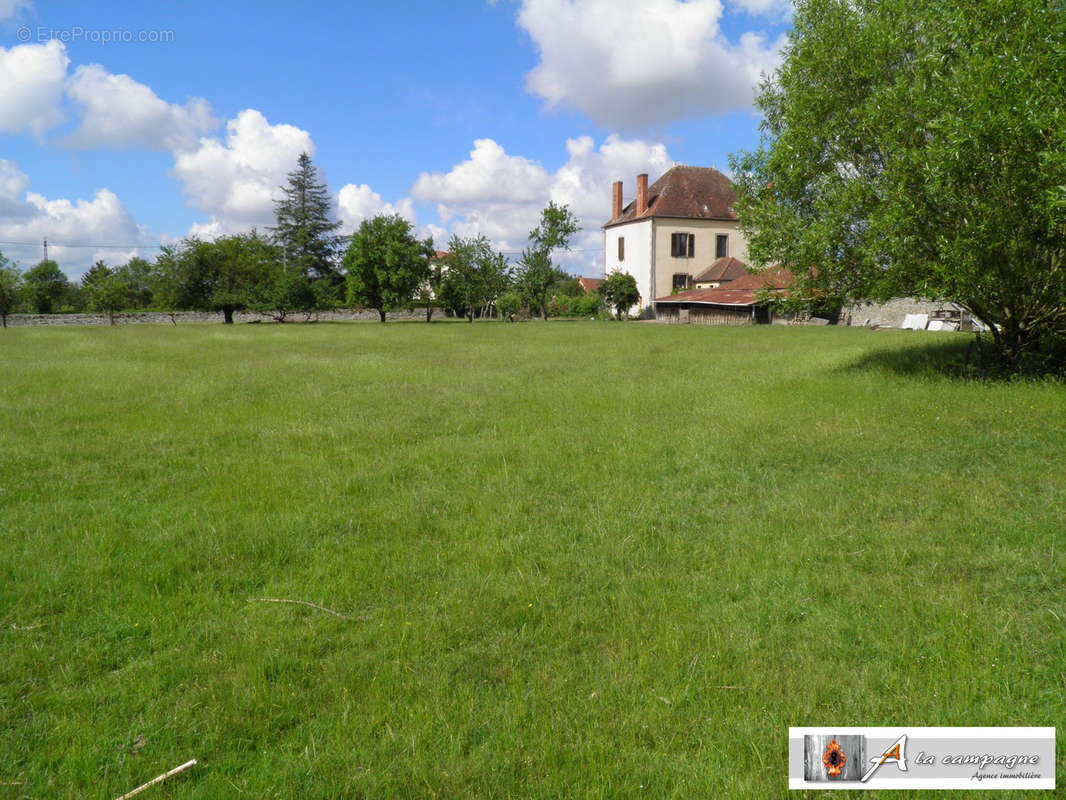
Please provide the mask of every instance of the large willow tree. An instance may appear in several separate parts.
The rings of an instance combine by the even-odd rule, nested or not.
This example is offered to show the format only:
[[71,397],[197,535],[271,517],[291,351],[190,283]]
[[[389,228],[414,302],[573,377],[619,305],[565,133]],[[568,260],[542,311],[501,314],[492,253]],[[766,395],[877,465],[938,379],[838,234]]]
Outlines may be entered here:
[[739,194],[737,208],[756,263],[780,261],[799,275],[808,292],[856,300],[916,296],[962,303],[991,328],[1003,367],[1061,368],[1066,323],[1066,3],[1055,0],[797,0],[792,33],[779,71],[762,85],[756,104],[764,116],[760,149],[732,160]]

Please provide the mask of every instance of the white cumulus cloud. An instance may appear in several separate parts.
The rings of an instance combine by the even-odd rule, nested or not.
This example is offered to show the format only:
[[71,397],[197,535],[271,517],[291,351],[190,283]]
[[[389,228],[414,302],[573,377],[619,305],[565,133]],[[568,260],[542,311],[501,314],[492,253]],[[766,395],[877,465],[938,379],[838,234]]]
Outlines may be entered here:
[[417,225],[417,217],[411,198],[405,197],[394,203],[385,202],[381,196],[367,185],[346,184],[337,194],[337,202],[339,217],[342,223],[341,233],[349,233],[357,229],[362,221],[380,215],[398,215],[409,221],[413,225]]
[[[520,156],[507,154],[499,144],[489,139],[477,140],[468,160],[456,165],[447,173],[422,173],[411,191],[416,201],[436,203],[439,215],[452,233],[462,236],[486,235],[499,250],[516,253],[526,246],[528,232],[538,224],[540,213],[549,201],[568,205],[583,227],[571,245],[577,252],[565,259],[566,268],[591,274],[603,260],[598,248],[602,237],[598,229],[610,216],[612,181],[622,179],[631,195],[635,190],[635,175],[647,171],[653,180],[673,164],[663,144],[611,135],[597,148],[591,136],[567,140],[568,159],[558,170],[550,171],[540,164]],[[447,239],[435,234],[434,239],[441,247]]]
[[18,203],[30,185],[29,179],[14,162],[8,160],[0,159],[0,202]]
[[30,0],[0,0],[0,21],[10,20],[19,16],[22,11],[31,9],[32,7]]
[[664,145],[636,139],[622,139],[618,134],[611,134],[597,150],[592,138],[588,136],[567,140],[568,161],[553,175],[551,199],[568,204],[585,222],[598,227],[610,217],[611,186],[614,180],[622,180],[625,194],[631,198],[635,193],[635,175],[647,171],[652,182],[673,164]]
[[497,201],[512,202],[517,199],[529,201],[542,196],[546,187],[546,174],[540,165],[521,157],[508,155],[501,146],[491,139],[477,139],[468,161],[458,164],[448,173],[422,173],[413,188],[416,198],[425,199],[446,197],[450,203]]
[[210,215],[210,220],[194,227],[192,233],[208,236],[246,231],[253,226],[263,228],[275,224],[274,200],[280,196],[282,186],[286,184],[288,173],[295,169],[298,157],[303,151],[313,156],[314,144],[308,131],[287,124],[270,124],[260,111],[248,108],[227,123],[224,141],[213,137],[202,137],[196,149],[176,153],[173,173],[182,184],[188,204]]
[[[540,62],[526,77],[527,90],[545,99],[549,107],[577,109],[608,128],[621,129],[645,129],[683,118],[750,108],[759,77],[777,67],[783,37],[771,43],[755,31],[743,35],[737,43],[730,42],[719,28],[724,6],[718,0],[523,0],[517,23],[527,31],[540,52]],[[759,0],[745,0],[751,6],[761,5]]]
[[164,150],[185,150],[197,146],[198,136],[215,128],[217,124],[205,99],[192,98],[183,106],[165,102],[149,87],[124,74],[110,74],[101,65],[91,64],[78,67],[66,85],[66,93],[81,112],[81,122],[77,130],[65,140],[68,145],[85,148],[108,147],[118,149],[141,147]]
[[44,44],[26,44],[7,49],[0,47],[0,133],[31,133],[39,138],[65,120],[64,99],[69,100],[80,122],[76,130],[61,141],[73,147],[127,149],[137,147],[166,150],[195,148],[198,136],[218,126],[207,101],[200,98],[190,98],[184,105],[170,104],[159,98],[151,88],[124,74],[112,74],[98,64],[80,65],[69,79],[67,73],[70,62],[64,43],[52,40]]
[[62,122],[64,117],[61,105],[63,89],[69,60],[64,46],[60,42],[51,41],[45,44],[30,44],[17,46],[7,49],[0,47],[0,133],[18,134],[29,131],[39,138],[48,130]]
[[154,251],[142,249],[151,242],[147,231],[137,224],[126,207],[113,192],[106,188],[99,189],[91,200],[50,199],[42,195],[28,191],[30,180],[13,162],[0,159],[0,240],[30,243],[24,246],[4,246],[5,254],[25,268],[38,262],[42,255],[40,242],[47,237],[49,241],[49,257],[57,261],[66,274],[73,279],[81,275],[94,260],[102,259],[112,264],[120,264],[137,254],[151,256]]

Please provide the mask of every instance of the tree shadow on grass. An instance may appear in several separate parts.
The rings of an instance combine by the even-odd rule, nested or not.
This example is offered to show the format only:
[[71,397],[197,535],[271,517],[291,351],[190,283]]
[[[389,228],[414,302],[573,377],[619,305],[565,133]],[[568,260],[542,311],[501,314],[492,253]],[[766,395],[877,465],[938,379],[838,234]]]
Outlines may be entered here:
[[1004,358],[988,335],[946,335],[929,334],[909,346],[883,348],[867,353],[844,369],[878,369],[913,378],[942,378],[1000,383],[1022,381],[1049,381],[1058,384],[1066,382],[1066,341],[1054,340],[1042,347],[1025,353],[1013,360]]
[[1010,376],[999,376],[981,367],[986,357],[983,351],[991,347],[987,342],[978,344],[977,339],[971,336],[952,336],[946,340],[934,340],[931,334],[929,339],[903,347],[880,348],[864,354],[859,358],[842,368],[846,371],[857,371],[879,370],[913,378],[947,378],[961,380],[1006,380]]

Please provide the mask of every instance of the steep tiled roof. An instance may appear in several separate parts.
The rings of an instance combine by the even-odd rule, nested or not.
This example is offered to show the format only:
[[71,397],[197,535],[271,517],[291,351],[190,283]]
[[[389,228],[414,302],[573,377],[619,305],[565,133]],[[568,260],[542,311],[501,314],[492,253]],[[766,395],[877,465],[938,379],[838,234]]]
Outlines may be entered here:
[[733,257],[724,257],[718,259],[709,267],[694,278],[694,282],[723,281],[732,281],[748,274],[747,265]]
[[760,273],[749,273],[715,289],[692,290],[656,299],[655,303],[678,303],[749,306],[755,304],[757,291],[768,289],[784,290],[790,287],[793,277],[787,269],[776,267]]
[[648,209],[638,217],[635,200],[624,207],[620,219],[608,221],[603,227],[608,227],[641,218],[662,217],[719,220],[736,220],[737,216],[732,206],[736,198],[730,179],[715,168],[687,166],[674,166],[648,188]]

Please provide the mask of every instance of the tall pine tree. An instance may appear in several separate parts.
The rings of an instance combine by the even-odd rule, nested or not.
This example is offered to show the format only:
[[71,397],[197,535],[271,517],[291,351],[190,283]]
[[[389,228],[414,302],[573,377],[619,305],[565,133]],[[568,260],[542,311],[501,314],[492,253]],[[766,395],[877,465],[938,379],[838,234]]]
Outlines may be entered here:
[[326,185],[318,180],[318,171],[306,152],[299,155],[297,168],[288,174],[288,185],[282,188],[284,196],[275,202],[277,225],[271,229],[278,244],[282,249],[286,270],[300,270],[307,278],[326,278],[338,285],[342,280],[336,264],[341,242],[335,232],[342,224],[332,219],[332,205]]

